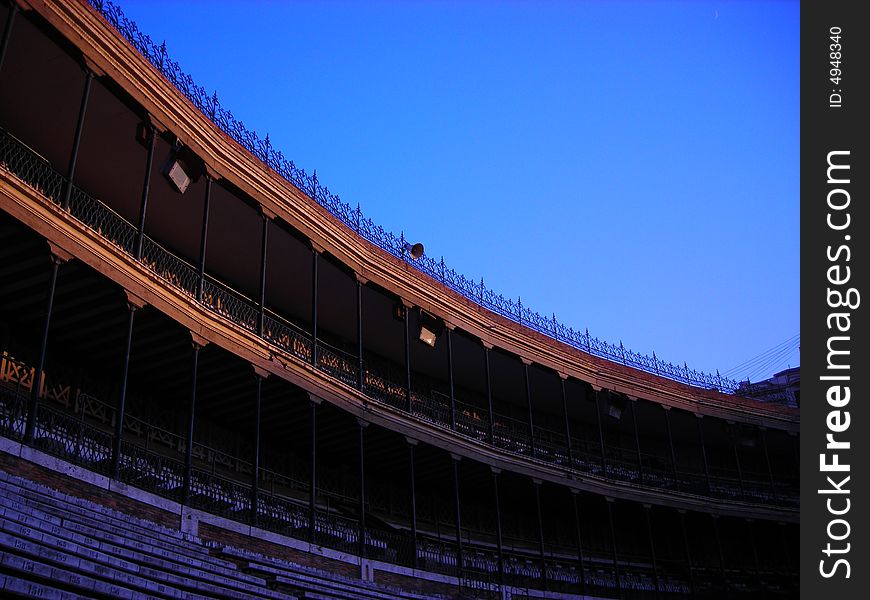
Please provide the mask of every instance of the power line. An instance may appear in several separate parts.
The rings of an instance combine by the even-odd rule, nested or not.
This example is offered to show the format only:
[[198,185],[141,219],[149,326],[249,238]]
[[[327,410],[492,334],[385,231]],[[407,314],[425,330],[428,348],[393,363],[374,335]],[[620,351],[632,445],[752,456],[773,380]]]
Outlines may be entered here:
[[787,362],[800,347],[800,334],[798,333],[786,340],[726,371],[725,376],[742,380],[765,376]]

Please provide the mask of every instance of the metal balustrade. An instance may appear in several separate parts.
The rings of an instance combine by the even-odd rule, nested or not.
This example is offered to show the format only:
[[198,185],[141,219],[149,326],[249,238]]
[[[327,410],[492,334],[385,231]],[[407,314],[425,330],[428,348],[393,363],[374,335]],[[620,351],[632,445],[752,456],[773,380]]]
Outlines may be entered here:
[[383,403],[399,409],[403,409],[407,408],[406,390],[405,386],[391,381],[380,376],[377,372],[370,369],[366,369],[364,380],[363,389],[367,396],[371,397]]
[[294,325],[273,312],[267,310],[264,317],[263,337],[268,341],[280,347],[297,358],[305,362],[311,362],[313,349],[310,337]]
[[95,232],[127,253],[132,255],[135,251],[137,235],[137,229],[103,203],[93,198],[78,188],[72,187],[70,195],[69,210],[70,214]]
[[199,280],[199,275],[196,268],[168,251],[146,235],[143,240],[141,261],[160,277],[185,292],[192,297],[196,297]]
[[110,469],[112,434],[93,427],[67,413],[57,410],[41,403],[37,408],[37,414],[34,438],[34,446],[50,454],[66,458],[72,462],[99,473],[108,474]]
[[316,347],[317,367],[321,370],[327,373],[350,386],[357,387],[359,370],[358,361],[356,357],[326,344],[318,339]]
[[359,550],[359,526],[357,521],[317,509],[315,517],[315,543],[340,550],[355,555]]
[[556,464],[567,467],[571,466],[568,455],[566,438],[564,434],[543,428],[538,426],[533,427],[534,454],[536,458],[545,462]]
[[466,436],[485,443],[488,439],[488,411],[484,409],[456,400],[455,399],[456,413],[456,431]]
[[493,443],[496,447],[502,448],[515,454],[527,457],[534,457],[532,444],[530,434],[529,424],[517,419],[494,414],[492,431]]
[[256,333],[257,329],[259,314],[256,303],[211,277],[205,276],[202,287],[201,302],[213,311],[234,323],[248,330]]
[[26,417],[27,396],[18,390],[10,389],[0,386],[0,434],[7,438],[19,440],[23,437]]
[[213,474],[197,468],[193,468],[191,474],[190,505],[210,513],[236,520],[247,522],[251,513],[251,492],[250,487],[239,482]]
[[127,440],[122,440],[121,448],[119,476],[121,480],[127,483],[165,497],[180,500],[183,487],[184,475],[184,465],[181,461]]
[[416,392],[412,392],[411,413],[422,419],[438,425],[450,424],[451,415],[450,412],[450,400],[447,396],[436,391],[432,391],[431,395],[422,395]]
[[61,175],[54,171],[49,161],[41,156],[35,151],[0,127],[0,161],[10,172],[14,173],[23,181],[55,204],[60,204],[65,180]]

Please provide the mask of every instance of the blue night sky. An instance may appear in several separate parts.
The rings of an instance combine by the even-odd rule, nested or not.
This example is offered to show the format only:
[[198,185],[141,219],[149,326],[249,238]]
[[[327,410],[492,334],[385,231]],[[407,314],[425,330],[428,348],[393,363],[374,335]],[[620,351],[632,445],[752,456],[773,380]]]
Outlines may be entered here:
[[[119,0],[124,11],[208,91],[217,91],[223,105],[305,170],[316,169],[321,182],[390,231],[424,243],[429,256],[443,256],[449,266],[546,315],[605,340],[701,370],[726,372],[799,334],[799,4],[795,2],[331,2],[167,2]],[[778,356],[732,374],[757,380],[800,361],[795,339]]]

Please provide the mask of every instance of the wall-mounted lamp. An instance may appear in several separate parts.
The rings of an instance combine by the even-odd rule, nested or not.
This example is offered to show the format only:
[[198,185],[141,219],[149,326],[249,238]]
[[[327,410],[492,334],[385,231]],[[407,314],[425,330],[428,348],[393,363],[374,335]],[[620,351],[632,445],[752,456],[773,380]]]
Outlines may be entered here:
[[622,414],[626,407],[626,398],[620,395],[608,392],[607,399],[607,408],[609,416],[615,419],[621,419]]
[[442,320],[420,309],[420,325],[419,340],[431,347],[434,347],[445,326]]
[[176,158],[171,158],[164,170],[164,174],[176,190],[183,194],[191,183],[191,178],[188,174],[183,163]]
[[176,141],[171,155],[164,168],[163,173],[175,189],[181,194],[185,193],[193,178],[192,175],[193,171],[183,157],[184,149],[180,142]]

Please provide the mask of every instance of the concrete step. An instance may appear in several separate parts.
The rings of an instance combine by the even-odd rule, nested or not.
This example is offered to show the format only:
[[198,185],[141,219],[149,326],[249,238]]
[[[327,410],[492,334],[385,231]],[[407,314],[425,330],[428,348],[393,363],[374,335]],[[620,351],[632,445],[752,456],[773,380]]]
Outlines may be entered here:
[[[0,527],[4,531],[41,542],[55,548],[130,572],[137,573],[148,579],[152,579],[176,587],[210,593],[216,591],[229,597],[245,597],[282,598],[286,597],[268,589],[263,579],[233,571],[231,576],[226,576],[202,569],[200,565],[189,563],[182,558],[174,561],[158,558],[148,553],[147,547],[141,552],[90,537],[80,532],[37,520],[35,512],[28,515],[15,512],[7,508],[0,520]],[[27,517],[27,524],[19,523],[16,518]],[[43,528],[50,527],[50,533]]]

